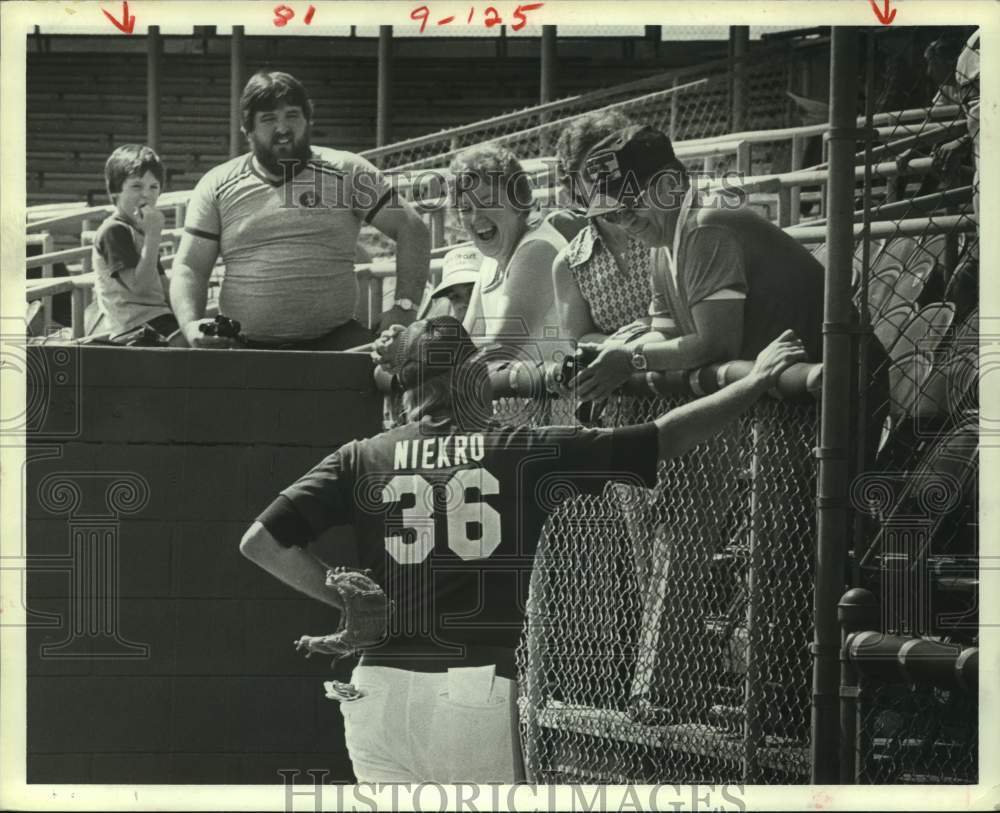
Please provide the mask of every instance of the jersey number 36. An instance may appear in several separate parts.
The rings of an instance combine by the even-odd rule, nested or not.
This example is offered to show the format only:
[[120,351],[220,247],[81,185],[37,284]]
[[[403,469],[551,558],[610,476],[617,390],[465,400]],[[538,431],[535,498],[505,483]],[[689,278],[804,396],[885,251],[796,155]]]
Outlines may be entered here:
[[[478,491],[481,497],[499,494],[499,483],[491,473],[482,468],[457,470],[445,485],[447,496],[445,506],[447,526],[448,547],[463,560],[488,558],[500,544],[501,530],[500,514],[493,507],[483,501],[467,502],[467,496],[469,489]],[[385,486],[382,492],[382,503],[410,502],[403,497],[411,494],[415,504],[401,509],[402,527],[412,529],[416,536],[415,542],[407,543],[402,533],[386,534],[385,541],[387,551],[400,564],[417,564],[425,560],[435,546],[435,526],[433,485],[417,473],[394,476]],[[471,539],[469,533],[478,528],[477,538]]]

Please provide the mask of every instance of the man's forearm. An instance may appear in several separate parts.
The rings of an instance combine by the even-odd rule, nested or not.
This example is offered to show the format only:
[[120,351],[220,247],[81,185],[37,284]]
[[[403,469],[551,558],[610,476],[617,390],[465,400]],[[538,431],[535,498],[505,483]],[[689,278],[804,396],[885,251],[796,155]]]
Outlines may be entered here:
[[677,338],[649,341],[647,337],[642,337],[626,345],[631,350],[641,345],[649,370],[687,370],[694,369],[719,360],[709,344],[699,334],[688,334]]
[[682,455],[700,443],[713,437],[752,406],[768,390],[765,379],[752,375],[731,384],[719,391],[676,408],[655,420],[659,436],[659,454],[661,459],[668,459]]
[[332,590],[326,588],[326,579],[327,565],[303,548],[292,547],[288,548],[279,548],[270,562],[271,566],[262,565],[278,578],[295,589],[319,601],[340,609],[342,608],[338,595]]
[[430,257],[430,235],[422,221],[417,219],[408,223],[405,229],[399,236],[397,243],[396,272],[396,285],[395,294],[396,298],[408,298],[415,302],[419,302],[423,296],[428,276]]
[[179,266],[175,264],[172,271],[170,286],[170,300],[178,323],[182,326],[188,323],[203,318],[207,301],[207,280],[201,280],[195,271],[186,266]]
[[335,592],[326,588],[326,573],[328,566],[303,547],[285,547],[278,544],[266,529],[259,523],[255,523],[242,541],[240,548],[243,555],[278,579],[301,593],[331,606],[342,609],[339,597]]

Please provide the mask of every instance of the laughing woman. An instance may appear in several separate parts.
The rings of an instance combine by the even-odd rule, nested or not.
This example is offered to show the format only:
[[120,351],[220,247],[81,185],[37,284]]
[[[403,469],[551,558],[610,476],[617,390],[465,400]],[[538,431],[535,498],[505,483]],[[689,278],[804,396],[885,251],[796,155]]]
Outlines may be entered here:
[[496,343],[506,347],[538,346],[544,338],[544,356],[557,351],[559,326],[551,274],[552,263],[559,251],[567,245],[565,238],[543,218],[534,206],[531,183],[518,160],[510,151],[500,145],[482,145],[463,151],[453,160],[450,169],[454,177],[454,202],[465,230],[485,258],[472,294],[464,325],[478,343]]

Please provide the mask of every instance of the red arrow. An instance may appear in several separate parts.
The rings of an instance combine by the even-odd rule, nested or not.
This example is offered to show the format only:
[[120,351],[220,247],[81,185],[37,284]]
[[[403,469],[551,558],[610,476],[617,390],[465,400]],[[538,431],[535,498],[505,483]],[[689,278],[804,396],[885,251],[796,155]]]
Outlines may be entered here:
[[883,0],[883,9],[880,10],[875,0],[869,0],[872,8],[879,20],[884,26],[892,23],[896,15],[897,9],[890,9],[891,0]]
[[132,35],[135,22],[135,15],[129,15],[128,3],[127,0],[123,0],[123,17],[122,22],[118,20],[110,13],[102,8],[104,14],[113,25],[125,34]]

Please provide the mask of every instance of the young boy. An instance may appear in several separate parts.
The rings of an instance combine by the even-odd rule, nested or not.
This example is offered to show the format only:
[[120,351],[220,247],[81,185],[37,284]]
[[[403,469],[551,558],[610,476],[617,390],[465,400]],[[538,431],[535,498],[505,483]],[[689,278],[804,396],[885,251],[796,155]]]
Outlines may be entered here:
[[132,331],[146,323],[168,340],[179,328],[168,301],[168,283],[157,253],[165,218],[156,206],[163,182],[164,168],[157,154],[147,146],[127,144],[116,149],[107,160],[105,168],[106,188],[117,210],[103,221],[96,233],[92,253],[92,262],[96,277],[95,290],[99,307],[107,322],[107,329],[112,337]]
[[460,321],[464,320],[475,283],[479,277],[479,270],[485,257],[474,246],[451,249],[444,257],[441,281],[431,292],[423,314],[420,318],[449,315]]

